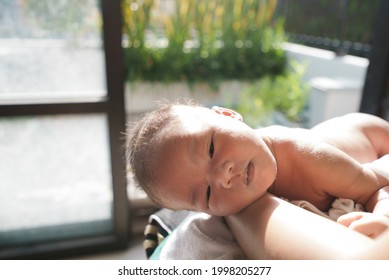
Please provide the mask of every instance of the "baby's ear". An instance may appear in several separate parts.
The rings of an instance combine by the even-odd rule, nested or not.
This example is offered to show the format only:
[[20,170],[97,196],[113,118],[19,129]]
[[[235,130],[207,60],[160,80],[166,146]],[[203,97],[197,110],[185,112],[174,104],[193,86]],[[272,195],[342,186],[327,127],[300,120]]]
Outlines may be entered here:
[[221,107],[215,106],[214,107],[213,105],[212,110],[219,114],[236,119],[240,121],[243,121],[243,117],[240,114],[233,110]]

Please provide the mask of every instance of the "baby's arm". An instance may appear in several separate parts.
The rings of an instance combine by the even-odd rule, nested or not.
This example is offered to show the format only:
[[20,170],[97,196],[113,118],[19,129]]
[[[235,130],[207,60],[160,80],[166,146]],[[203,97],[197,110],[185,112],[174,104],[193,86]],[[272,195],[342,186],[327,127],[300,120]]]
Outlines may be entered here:
[[389,217],[389,155],[385,155],[371,163],[365,164],[368,168],[372,170],[377,176],[382,178],[388,182],[388,184],[377,190],[368,200],[366,204],[366,208],[368,212],[371,212],[383,214]]
[[369,212],[375,213],[382,214],[388,217],[389,217],[389,185],[380,189],[373,194],[366,204],[366,210]]
[[[367,201],[365,207],[367,211],[372,213],[354,212],[339,217],[338,222],[369,237],[375,238],[387,229],[389,229],[389,185],[377,190]],[[389,154],[371,163],[365,165],[372,170],[377,176],[381,176],[389,180],[389,170],[384,170],[389,168]]]

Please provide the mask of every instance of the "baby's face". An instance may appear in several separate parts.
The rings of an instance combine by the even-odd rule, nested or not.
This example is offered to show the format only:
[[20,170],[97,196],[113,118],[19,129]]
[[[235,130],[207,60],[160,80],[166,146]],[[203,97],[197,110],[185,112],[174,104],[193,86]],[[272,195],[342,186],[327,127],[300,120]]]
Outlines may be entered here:
[[158,143],[157,161],[155,165],[154,172],[158,187],[158,192],[166,207],[177,209],[184,209],[205,212],[213,215],[224,216],[236,213],[263,195],[275,180],[276,172],[276,163],[274,157],[265,141],[256,132],[241,121],[219,114],[212,110],[205,108],[179,106],[174,109],[179,117],[178,122],[173,126],[167,127]]

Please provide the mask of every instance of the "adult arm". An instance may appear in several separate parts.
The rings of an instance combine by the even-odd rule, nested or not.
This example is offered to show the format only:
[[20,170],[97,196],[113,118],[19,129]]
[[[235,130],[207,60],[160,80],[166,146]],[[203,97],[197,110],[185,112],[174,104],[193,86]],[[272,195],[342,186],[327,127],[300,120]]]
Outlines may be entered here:
[[227,217],[226,220],[230,228],[245,254],[251,259],[339,259],[350,258],[357,255],[375,242],[371,239],[315,214],[309,212],[273,196],[267,193],[262,197],[237,214]]
[[364,250],[353,257],[355,259],[360,259],[385,260],[389,260],[389,230],[387,230],[377,238],[373,244],[369,246]]

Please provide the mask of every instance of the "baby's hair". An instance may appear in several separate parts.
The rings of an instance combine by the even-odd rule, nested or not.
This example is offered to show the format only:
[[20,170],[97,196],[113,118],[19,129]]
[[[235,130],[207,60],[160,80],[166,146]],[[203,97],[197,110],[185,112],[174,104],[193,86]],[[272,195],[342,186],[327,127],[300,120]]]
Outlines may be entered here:
[[153,157],[156,153],[156,142],[160,132],[167,124],[171,123],[174,118],[174,114],[172,114],[172,107],[181,105],[190,106],[202,106],[190,99],[181,99],[174,102],[165,101],[158,103],[156,109],[147,113],[142,116],[141,120],[134,124],[132,129],[127,134],[128,138],[126,150],[126,157],[128,168],[127,172],[132,173],[136,185],[145,191],[151,200],[163,207],[163,204],[158,193],[157,183],[153,175],[153,166],[152,165]]

